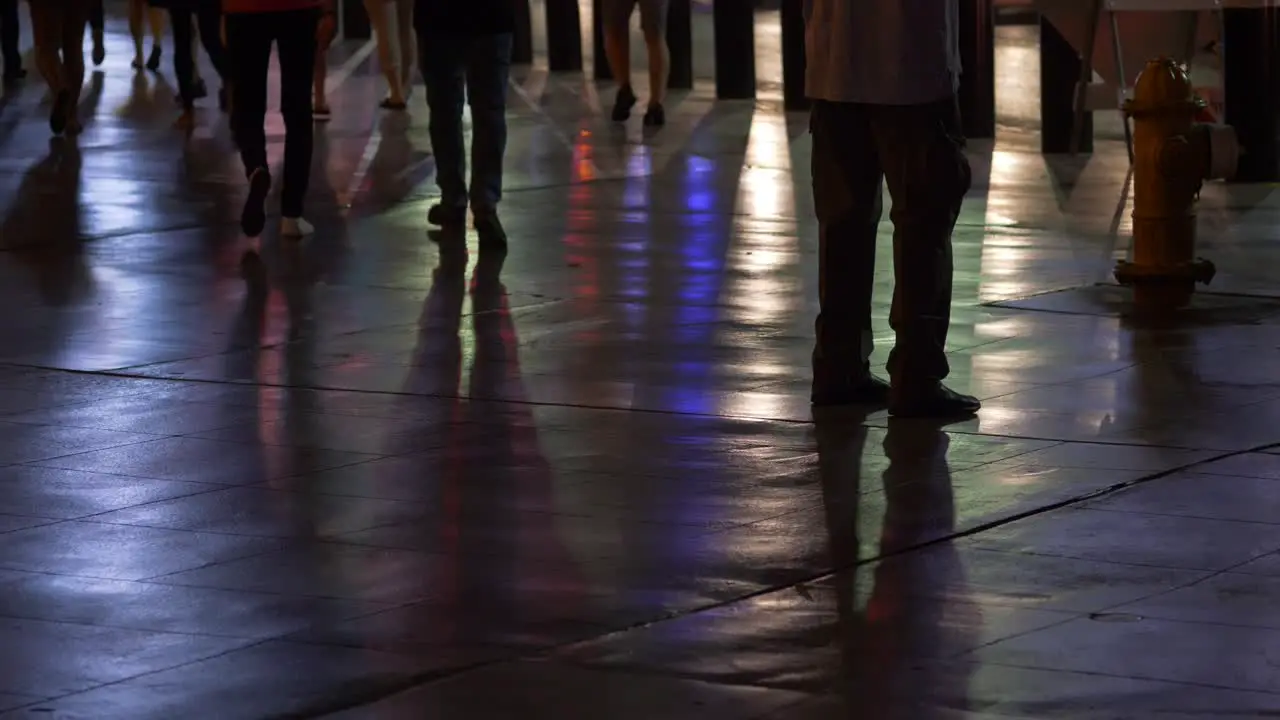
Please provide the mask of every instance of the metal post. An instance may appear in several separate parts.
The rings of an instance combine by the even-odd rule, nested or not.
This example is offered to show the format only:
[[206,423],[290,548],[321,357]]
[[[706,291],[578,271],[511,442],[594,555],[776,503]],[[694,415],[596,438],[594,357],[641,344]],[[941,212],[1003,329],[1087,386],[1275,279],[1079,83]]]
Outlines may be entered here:
[[[1047,154],[1071,152],[1072,146],[1072,134],[1075,117],[1074,109],[1077,84],[1080,80],[1082,69],[1081,57],[1057,29],[1042,16],[1040,22],[1041,150]],[[1093,113],[1084,113],[1080,122],[1078,151],[1091,152],[1093,148]]]
[[[545,0],[548,58],[549,69],[554,72],[579,71],[583,70],[583,52],[579,10],[577,0]],[[450,2],[465,2],[468,0],[450,0]]]
[[1280,8],[1269,7],[1256,9],[1223,9],[1223,79],[1226,123],[1234,127],[1243,151],[1234,180],[1245,182],[1268,182],[1280,180],[1280,60]]
[[368,16],[361,0],[341,0],[340,12],[341,28],[341,36],[345,39],[368,39],[372,37],[372,30]]
[[803,13],[804,0],[783,0],[780,10],[781,18],[781,27],[784,105],[786,110],[806,110],[810,106],[805,90],[806,56],[805,39],[805,23]]
[[533,63],[532,17],[529,0],[514,0],[515,25],[512,54],[512,63],[520,65]]
[[666,32],[670,61],[670,72],[667,86],[672,89],[689,89],[693,88],[692,13],[692,0],[670,0]]
[[959,100],[963,131],[967,138],[994,138],[996,125],[995,98],[994,14],[991,0],[960,0],[959,33],[962,72],[959,89]]
[[754,9],[751,3],[744,0],[713,0],[715,76],[717,97],[721,99],[753,99],[756,92],[754,33]]

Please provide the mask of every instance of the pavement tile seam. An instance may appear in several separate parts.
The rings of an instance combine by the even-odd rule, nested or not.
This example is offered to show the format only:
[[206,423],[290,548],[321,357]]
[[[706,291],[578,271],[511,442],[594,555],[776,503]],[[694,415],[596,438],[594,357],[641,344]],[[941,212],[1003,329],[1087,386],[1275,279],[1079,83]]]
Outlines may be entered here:
[[1048,666],[1028,665],[1007,663],[984,658],[983,663],[989,666],[1041,671],[1056,673],[1066,673],[1090,677],[1136,680],[1172,686],[1194,687],[1209,690],[1242,691],[1280,696],[1280,689],[1270,690],[1264,690],[1254,687],[1237,686],[1197,682],[1172,681],[1164,678],[1135,675],[1116,674],[1097,671],[1085,671],[1077,669],[1066,669]]

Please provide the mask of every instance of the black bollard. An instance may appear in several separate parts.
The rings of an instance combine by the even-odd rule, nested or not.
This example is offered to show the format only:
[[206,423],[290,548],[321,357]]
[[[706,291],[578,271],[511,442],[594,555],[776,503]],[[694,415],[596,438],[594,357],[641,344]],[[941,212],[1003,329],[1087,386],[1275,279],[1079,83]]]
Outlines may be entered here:
[[[1041,151],[1046,154],[1067,153],[1071,151],[1076,89],[1081,77],[1082,63],[1080,55],[1050,22],[1042,17],[1040,21],[1040,34],[1041,132]],[[1082,152],[1091,152],[1093,148],[1093,119],[1091,113],[1084,113],[1078,150]]]
[[345,39],[368,39],[372,37],[372,30],[370,22],[361,0],[341,0],[340,16],[341,24],[341,36]]
[[755,97],[756,91],[753,3],[743,0],[713,0],[714,49],[716,93],[719,99],[750,99]]
[[531,11],[529,0],[513,0],[515,27],[513,35],[512,63],[518,65],[531,64],[533,60],[532,21]]
[[1255,9],[1223,9],[1223,82],[1226,123],[1234,127],[1243,151],[1234,180],[1242,182],[1267,182],[1280,180],[1280,60],[1280,7]]
[[808,110],[809,101],[805,91],[806,57],[805,38],[805,25],[803,13],[804,0],[783,0],[780,10],[782,53],[784,106],[786,110]]
[[612,70],[609,64],[605,46],[604,37],[603,10],[604,0],[592,0],[592,28],[593,50],[593,77],[596,81],[613,79]]
[[994,138],[996,125],[995,98],[994,14],[991,0],[960,0],[959,33],[962,72],[958,95],[963,131],[966,137],[983,139]]
[[[554,72],[579,71],[583,70],[583,53],[579,10],[577,0],[545,0],[548,58],[549,69]],[[464,3],[467,0],[449,0]]]
[[689,89],[693,88],[692,13],[692,0],[670,0],[667,22],[666,35],[669,48],[670,68],[668,87],[672,89]]

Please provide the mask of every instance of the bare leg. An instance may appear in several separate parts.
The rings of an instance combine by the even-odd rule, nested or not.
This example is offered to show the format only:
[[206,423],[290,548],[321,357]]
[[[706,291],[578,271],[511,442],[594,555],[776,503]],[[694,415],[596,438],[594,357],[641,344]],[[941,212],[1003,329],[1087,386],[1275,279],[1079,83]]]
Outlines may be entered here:
[[663,105],[666,96],[669,70],[669,49],[663,32],[653,32],[646,30],[645,37],[648,59],[650,97],[649,107],[658,107]]
[[135,48],[135,56],[132,64],[135,69],[141,69],[145,64],[144,48],[143,17],[147,11],[145,0],[129,0],[128,11],[128,19],[129,29]]
[[364,4],[374,33],[380,66],[389,88],[388,99],[383,103],[404,106],[404,100],[398,67],[393,52],[394,39],[389,30],[389,21],[384,0],[365,0]]
[[317,29],[317,51],[315,55],[313,74],[313,113],[317,118],[322,119],[328,114],[329,110],[326,87],[327,77],[327,53],[336,32],[336,19],[334,15],[326,13],[321,19]]
[[30,13],[34,42],[35,60],[37,69],[49,88],[51,94],[56,95],[63,86],[59,54],[60,42],[57,15],[60,11],[55,4],[38,2],[30,4]]

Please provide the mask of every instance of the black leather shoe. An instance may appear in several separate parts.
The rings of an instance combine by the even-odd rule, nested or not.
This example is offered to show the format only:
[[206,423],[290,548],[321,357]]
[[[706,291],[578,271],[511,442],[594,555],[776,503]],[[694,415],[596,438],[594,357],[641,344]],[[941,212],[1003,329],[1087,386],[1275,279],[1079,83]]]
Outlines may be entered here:
[[884,380],[873,375],[868,376],[848,382],[832,382],[815,380],[811,394],[811,405],[818,407],[857,405],[872,406],[883,406],[889,401],[890,385]]
[[889,402],[889,412],[892,417],[901,418],[953,419],[961,419],[971,417],[981,409],[981,402],[975,397],[962,394],[948,388],[940,383],[928,385],[896,388],[891,392]]
[[427,216],[428,222],[436,226],[445,227],[456,226],[465,224],[466,218],[466,206],[454,206],[437,203],[429,208]]

